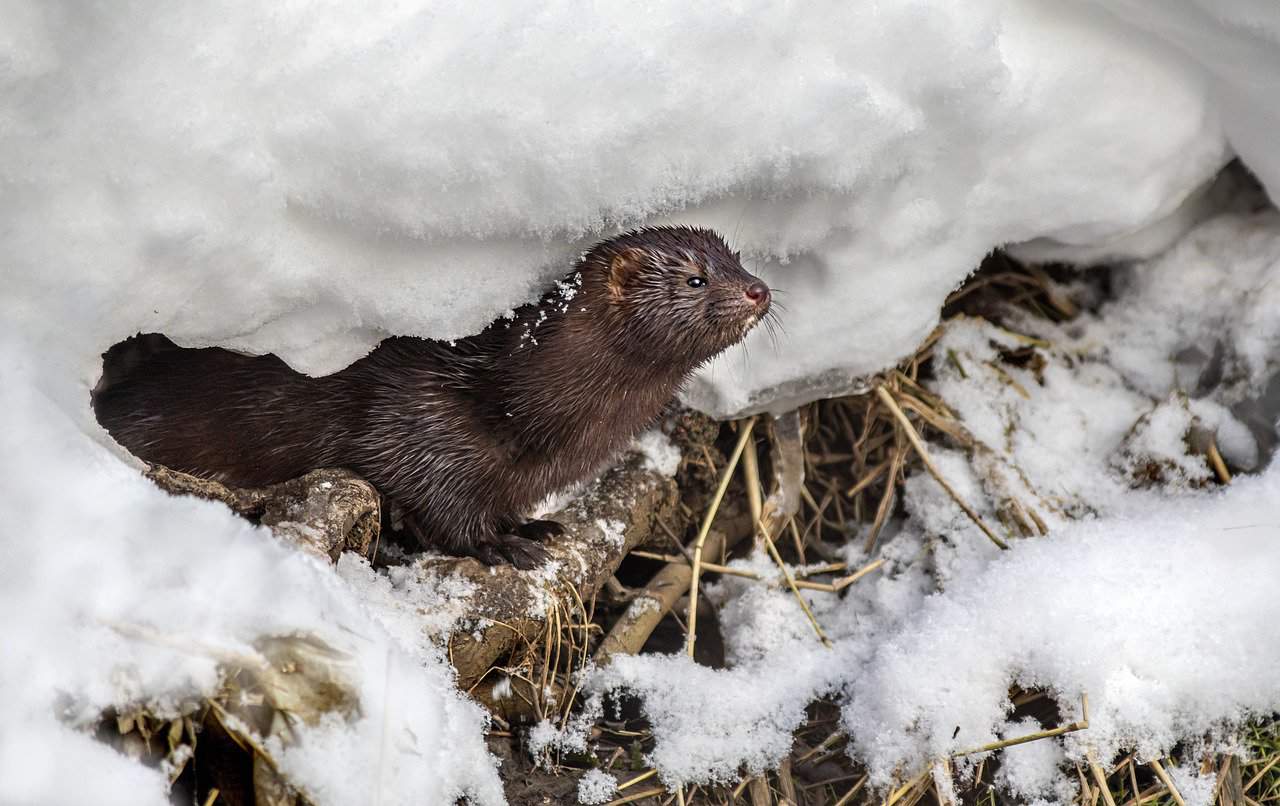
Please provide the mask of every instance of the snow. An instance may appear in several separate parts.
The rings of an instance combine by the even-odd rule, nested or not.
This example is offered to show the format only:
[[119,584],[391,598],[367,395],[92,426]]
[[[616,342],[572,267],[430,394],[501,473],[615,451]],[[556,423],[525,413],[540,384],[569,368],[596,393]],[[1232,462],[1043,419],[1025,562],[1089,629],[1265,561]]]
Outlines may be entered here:
[[407,604],[387,596],[359,596],[348,580],[369,572],[345,560],[343,576],[231,515],[223,505],[168,496],[81,433],[40,389],[41,381],[22,368],[10,343],[0,347],[8,371],[0,396],[0,408],[10,422],[23,423],[0,434],[0,453],[23,460],[0,463],[6,526],[0,574],[0,612],[5,612],[0,682],[7,695],[0,699],[0,800],[51,804],[81,802],[80,795],[127,797],[132,803],[167,803],[166,780],[74,730],[95,724],[104,708],[140,705],[162,715],[177,715],[215,692],[220,662],[260,657],[253,643],[261,637],[307,633],[347,656],[361,714],[351,720],[299,727],[303,743],[280,753],[281,762],[319,803],[352,802],[380,790],[383,803],[445,802],[469,792],[479,804],[502,802],[496,771],[481,737],[486,715],[456,692],[445,656],[430,643],[394,626]]
[[[787,335],[775,351],[762,334],[709,368],[688,391],[689,400],[714,413],[773,406],[840,389],[911,351],[936,320],[936,306],[994,244],[1042,239],[1081,249],[1134,237],[1176,213],[1230,156],[1227,133],[1274,188],[1280,172],[1266,148],[1276,88],[1275,21],[1243,1],[1209,16],[1192,3],[1126,4],[1124,15],[1154,32],[1145,35],[1093,3],[1038,0],[784,7],[762,2],[699,10],[668,0],[645,11],[509,6],[485,14],[424,0],[376,10],[305,1],[280,8],[243,3],[215,10],[146,2],[106,10],[32,0],[5,5],[3,138],[7,155],[6,254],[15,276],[43,275],[43,291],[77,288],[78,347],[63,360],[76,379],[93,382],[96,352],[138,330],[163,332],[182,342],[277,353],[301,370],[319,374],[341,368],[390,332],[460,338],[547,287],[590,242],[621,227],[658,222],[704,223],[722,230],[766,278],[785,291]],[[1224,108],[1225,87],[1254,102]]]
[[667,435],[658,429],[650,429],[636,438],[630,450],[640,453],[644,458],[644,467],[667,477],[673,477],[678,470],[682,455],[680,450]]
[[[788,593],[757,587],[742,611],[767,610],[754,622],[725,624],[734,664],[724,671],[697,666],[683,656],[619,658],[592,678],[593,690],[620,689],[641,696],[658,741],[649,757],[667,781],[736,780],[740,763],[755,771],[773,766],[791,747],[791,732],[804,720],[803,708],[814,696],[833,692],[849,697],[843,716],[855,757],[869,764],[875,784],[886,786],[895,771],[918,769],[932,759],[1002,738],[1010,683],[1052,690],[1068,720],[1080,718],[1079,695],[1090,695],[1090,729],[1067,737],[1066,753],[1078,760],[1089,746],[1103,759],[1122,748],[1136,747],[1144,759],[1164,755],[1179,739],[1213,732],[1229,720],[1270,713],[1280,704],[1280,685],[1268,671],[1280,657],[1274,642],[1258,641],[1280,615],[1271,580],[1280,570],[1280,469],[1258,479],[1241,479],[1223,495],[1200,495],[1157,503],[1122,516],[1080,522],[1044,540],[1032,541],[966,575],[952,574],[944,594],[924,595],[919,578],[910,570],[854,587],[850,601],[810,596],[815,614],[836,645],[830,652],[817,643]],[[1024,753],[1004,774],[1016,791],[1038,791],[1057,784],[1047,773],[1050,758]],[[775,631],[774,619],[789,615],[792,629]],[[910,547],[918,553],[924,536],[916,535]],[[893,605],[914,598],[909,609]],[[744,659],[743,642],[755,651]]]
[[[285,548],[215,504],[162,495],[95,423],[87,401],[106,347],[137,332],[162,332],[182,343],[278,353],[302,372],[334,372],[390,333],[460,338],[550,287],[590,242],[626,226],[678,222],[716,226],[780,293],[787,334],[775,347],[759,335],[703,372],[687,390],[688,401],[714,414],[784,406],[843,389],[911,351],[936,322],[938,304],[994,244],[1022,241],[1060,255],[1161,254],[1133,271],[1128,301],[1098,315],[1114,324],[1108,349],[1055,333],[1064,350],[1093,352],[1083,364],[1051,351],[1046,387],[1023,376],[1028,401],[994,377],[939,380],[969,428],[1027,473],[1027,483],[943,454],[939,463],[966,496],[997,487],[1030,500],[1045,490],[1054,538],[1000,559],[927,478],[907,490],[914,516],[883,549],[894,569],[859,582],[845,601],[810,597],[838,643],[834,655],[819,648],[781,591],[737,607],[760,583],[723,581],[734,668],[714,672],[679,659],[621,658],[598,678],[671,704],[655,717],[664,780],[693,780],[773,764],[814,692],[850,690],[846,717],[861,752],[881,766],[946,749],[934,731],[957,706],[929,686],[972,686],[959,718],[969,741],[1003,730],[1002,688],[1014,674],[1036,673],[1066,696],[1095,685],[1099,749],[1124,740],[1140,718],[1154,721],[1148,744],[1277,702],[1267,685],[1240,678],[1207,701],[1201,681],[1222,673],[1245,627],[1276,612],[1232,563],[1269,564],[1276,470],[1216,495],[1135,490],[1111,469],[1125,433],[1174,391],[1186,392],[1232,462],[1271,449],[1278,325],[1275,213],[1216,220],[1160,253],[1212,207],[1211,177],[1238,152],[1274,195],[1280,183],[1274,148],[1280,23],[1264,0],[1093,3],[1044,0],[694,7],[669,0],[636,10],[512,4],[485,12],[422,0],[370,8],[318,2],[205,6],[150,2],[105,5],[17,0],[0,7],[0,276],[0,456],[0,799],[44,803],[166,803],[163,779],[80,733],[106,709],[138,704],[175,714],[214,692],[220,658],[251,655],[260,637],[306,633],[349,655],[360,714],[309,728],[279,757],[316,803],[385,802],[503,801],[480,709],[458,693],[438,644],[456,627],[468,593],[451,580],[374,571],[348,558],[335,571]],[[913,677],[928,712],[914,732],[896,721],[894,664],[956,650],[927,614],[977,628],[1011,617],[977,594],[984,583],[1016,600],[1019,563],[1081,573],[1062,593],[1093,585],[1074,617],[1102,630],[1097,608],[1116,601],[1154,620],[1103,654],[1073,631],[1056,655],[1027,624],[958,680]],[[930,597],[934,579],[906,561],[943,532],[937,571],[948,593]],[[947,334],[967,359],[988,355],[993,334],[976,326]],[[1109,554],[1133,562],[1155,549],[1161,562],[1116,580]],[[1206,377],[1217,353],[1225,376],[1208,396],[1182,380]],[[1134,597],[1173,590],[1187,598],[1156,613]],[[1193,604],[1224,618],[1252,603],[1237,627],[1194,618]],[[701,718],[706,740],[684,748],[689,714]],[[698,692],[729,681],[717,711]],[[1149,658],[1150,668],[1116,669],[1125,657]],[[1249,512],[1256,527],[1218,533]],[[1065,516],[1091,513],[1099,520],[1067,528]],[[1166,433],[1157,446],[1176,458],[1177,441]]]
[[[1042,688],[1056,700],[1066,722],[1081,719],[1081,696],[1090,699],[1089,729],[1006,751],[999,784],[1026,798],[1070,799],[1071,781],[1057,772],[1064,762],[1136,748],[1140,759],[1163,757],[1180,741],[1230,740],[1232,724],[1280,709],[1280,686],[1270,672],[1280,650],[1260,638],[1280,616],[1280,602],[1270,581],[1280,570],[1280,461],[1223,489],[1207,485],[1212,472],[1185,434],[1196,420],[1242,461],[1260,461],[1253,436],[1230,412],[1230,402],[1269,385],[1264,373],[1223,380],[1188,397],[1169,370],[1185,341],[1210,330],[1185,307],[1151,306],[1152,300],[1172,298],[1209,267],[1219,267],[1217,293],[1200,297],[1200,315],[1218,322],[1224,306],[1266,295],[1280,273],[1280,215],[1234,212],[1206,221],[1163,257],[1134,267],[1115,301],[1062,327],[1027,317],[1024,336],[969,318],[949,324],[935,352],[955,359],[936,362],[934,388],[989,451],[975,456],[935,445],[931,452],[942,474],[988,523],[998,524],[992,501],[1014,498],[1043,514],[1050,537],[1015,540],[1013,551],[999,552],[927,474],[912,475],[903,494],[908,517],[883,536],[884,570],[853,585],[843,599],[817,591],[805,595],[834,648],[822,648],[789,591],[729,576],[707,590],[718,601],[728,669],[696,667],[684,656],[620,658],[588,677],[589,690],[639,696],[657,741],[649,757],[667,783],[735,780],[740,766],[766,770],[788,752],[806,703],[828,694],[841,703],[851,752],[879,788],[955,752],[1037,729],[1030,723],[1009,724],[1008,687]],[[1142,449],[1180,471],[1179,483],[1136,486],[1117,460]],[[1141,364],[1124,359],[1136,332],[1171,347]],[[1044,363],[995,368],[1000,350],[1027,346],[1029,338]],[[1216,328],[1228,357],[1259,334]],[[768,560],[758,554],[740,563],[766,574]],[[851,568],[869,561],[857,547],[848,549]],[[962,774],[980,755],[955,760]],[[1280,411],[1269,412],[1273,440]]]
[[[1062,770],[1066,759],[1060,745],[1054,742],[1035,741],[1009,747],[1002,751],[1000,770],[997,774],[998,784],[1017,796],[1028,799],[1037,798],[1049,799],[1061,803],[1070,802],[1075,793],[1069,783],[1063,780]],[[1007,722],[1000,738],[1008,739],[1037,733],[1044,730],[1034,718],[1026,717]]]
[[[994,741],[1010,683],[1051,688],[1070,718],[1078,718],[1080,694],[1090,695],[1090,728],[1065,740],[1076,759],[1087,745],[1106,759],[1123,747],[1136,747],[1144,759],[1167,753],[1179,738],[1203,735],[1228,719],[1270,712],[1280,700],[1280,686],[1257,672],[1278,655],[1257,641],[1280,611],[1266,574],[1280,570],[1280,473],[1273,471],[1263,479],[1242,481],[1224,496],[1166,503],[1119,517],[1082,522],[1046,540],[1026,544],[977,575],[952,581],[944,596],[931,597],[902,626],[878,640],[873,657],[857,679],[844,719],[855,739],[855,751],[879,770]],[[1027,618],[1027,602],[1051,603]]]
[[603,540],[610,545],[620,547],[625,541],[625,523],[615,519],[597,518],[595,524],[601,531]]
[[592,805],[605,803],[613,798],[617,791],[617,781],[611,776],[599,769],[593,769],[584,774],[579,782],[578,793],[579,803]]
[[1188,806],[1209,806],[1214,802],[1216,789],[1216,775],[1212,773],[1202,774],[1196,767],[1183,764],[1170,768],[1168,772],[1179,792]]

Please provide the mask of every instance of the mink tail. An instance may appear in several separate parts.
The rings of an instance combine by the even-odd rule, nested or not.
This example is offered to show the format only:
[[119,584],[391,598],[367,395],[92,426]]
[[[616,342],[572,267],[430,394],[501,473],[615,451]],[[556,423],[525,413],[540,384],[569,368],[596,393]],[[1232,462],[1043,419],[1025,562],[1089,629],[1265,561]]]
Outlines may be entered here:
[[254,487],[285,481],[322,465],[328,441],[325,432],[300,432],[297,423],[316,421],[299,415],[323,402],[319,383],[294,371],[274,356],[245,356],[218,348],[181,349],[162,336],[142,336],[116,345],[105,357],[103,377],[91,396],[97,419],[120,445],[145,461],[238,486]]

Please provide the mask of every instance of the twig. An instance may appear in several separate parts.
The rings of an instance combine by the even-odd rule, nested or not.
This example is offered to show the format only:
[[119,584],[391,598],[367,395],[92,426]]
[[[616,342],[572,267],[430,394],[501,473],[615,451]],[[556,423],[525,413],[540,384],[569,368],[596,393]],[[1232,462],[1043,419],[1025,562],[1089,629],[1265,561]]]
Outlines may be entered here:
[[210,790],[206,799],[203,803],[203,806],[213,806],[220,794],[219,788],[213,786]]
[[1003,550],[1008,550],[1008,545],[991,530],[980,517],[959,495],[939,471],[907,416],[897,404],[892,395],[884,386],[877,386],[875,391],[880,399],[902,426],[908,438],[928,471],[965,513],[993,543]]
[[753,416],[744,422],[736,444],[727,465],[724,469],[695,541],[689,596],[690,600],[687,618],[687,633],[686,652],[689,657],[693,657],[696,638],[696,622],[699,580],[701,569],[703,546],[712,523],[729,484],[736,466],[751,435],[757,417]]

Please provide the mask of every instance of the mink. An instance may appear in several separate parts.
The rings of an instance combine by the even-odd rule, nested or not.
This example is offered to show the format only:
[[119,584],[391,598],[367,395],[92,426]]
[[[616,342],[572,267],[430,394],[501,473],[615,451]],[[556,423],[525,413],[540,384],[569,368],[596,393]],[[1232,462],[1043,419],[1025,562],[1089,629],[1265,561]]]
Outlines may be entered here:
[[548,556],[538,542],[563,530],[553,521],[526,521],[525,516],[547,495],[589,477],[656,421],[694,369],[737,342],[771,313],[771,289],[743,268],[739,256],[711,229],[656,227],[631,231],[593,246],[553,290],[472,336],[451,342],[411,337],[390,337],[344,370],[319,378],[296,373],[275,355],[248,356],[218,348],[137,350],[92,396],[97,418],[115,440],[143,460],[236,486],[257,487],[290,479],[322,467],[345,467],[367,479],[403,512],[403,524],[422,546],[528,570]]

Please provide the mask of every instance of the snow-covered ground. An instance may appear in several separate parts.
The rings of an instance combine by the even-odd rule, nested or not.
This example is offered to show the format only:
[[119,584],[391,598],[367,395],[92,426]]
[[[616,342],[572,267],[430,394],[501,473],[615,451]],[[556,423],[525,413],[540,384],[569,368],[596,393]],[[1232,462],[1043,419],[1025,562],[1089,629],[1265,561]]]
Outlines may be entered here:
[[[843,600],[821,592],[806,595],[834,649],[822,647],[789,591],[728,577],[710,592],[719,599],[730,667],[720,672],[695,665],[684,657],[622,657],[590,677],[592,690],[623,689],[643,697],[659,740],[651,758],[671,781],[736,780],[740,764],[767,769],[787,754],[808,702],[828,693],[841,700],[852,751],[881,786],[961,750],[1039,730],[1007,724],[1010,685],[1052,691],[1066,722],[1081,718],[1081,695],[1090,697],[1090,728],[1064,739],[1005,751],[1016,760],[1001,773],[1006,786],[1028,797],[1071,797],[1059,762],[1135,748],[1143,759],[1161,758],[1178,742],[1230,738],[1230,725],[1280,710],[1280,682],[1272,672],[1280,652],[1267,638],[1280,618],[1280,462],[1213,492],[1199,489],[1213,474],[1207,460],[1186,443],[1194,415],[1236,467],[1258,461],[1257,439],[1230,409],[1251,413],[1280,372],[1280,212],[1227,212],[1197,227],[1165,254],[1125,273],[1117,300],[1062,327],[1028,317],[1023,334],[1042,339],[1043,368],[999,365],[997,350],[1026,347],[1027,341],[979,320],[955,320],[937,344],[936,390],[997,459],[970,463],[963,453],[934,447],[934,457],[949,480],[989,523],[997,523],[990,496],[1011,493],[1041,514],[1052,534],[1018,542],[1002,554],[927,474],[907,480],[906,517],[882,551],[888,570],[855,584]],[[1193,348],[1215,352],[1221,361],[1211,370],[1186,358]],[[1280,401],[1268,400],[1267,438],[1275,440]],[[1129,471],[1138,459],[1160,471],[1137,478]],[[747,563],[766,576],[774,573],[766,556]],[[851,568],[869,559],[851,549]]]
[[[307,777],[317,802],[443,802],[465,790],[482,804],[502,799],[477,708],[458,694],[432,641],[450,621],[415,624],[403,599],[442,597],[347,563],[336,573],[284,550],[215,505],[169,498],[144,481],[94,422],[87,400],[105,347],[138,331],[162,331],[184,342],[277,352],[306,372],[334,371],[389,333],[458,337],[534,294],[589,242],[624,226],[673,221],[715,225],[785,294],[787,339],[724,357],[689,389],[689,400],[711,412],[782,406],[840,388],[910,352],[936,321],[939,302],[994,244],[1021,241],[1035,255],[1157,254],[1213,203],[1203,186],[1238,152],[1275,194],[1280,165],[1271,143],[1280,108],[1280,14],[1268,0],[1072,3],[1053,0],[645,6],[511,5],[479,14],[464,5],[415,1],[372,9],[332,3],[104,4],[18,0],[0,6],[0,415],[0,802],[164,803],[163,780],[74,730],[112,704],[174,709],[213,690],[217,659],[252,651],[259,636],[307,631],[350,654],[362,710],[356,722],[312,728],[284,762]],[[655,756],[671,780],[725,772],[734,752],[761,766],[773,759],[804,698],[819,690],[844,690],[854,747],[879,768],[945,751],[952,722],[974,743],[1003,729],[996,690],[1025,674],[1071,698],[1086,689],[1097,704],[1089,741],[1113,748],[1141,721],[1155,744],[1224,716],[1280,706],[1265,682],[1241,675],[1211,691],[1195,682],[1232,662],[1235,675],[1275,665],[1234,638],[1277,606],[1255,583],[1274,559],[1276,470],[1215,496],[1183,491],[1180,503],[1125,492],[1118,446],[1131,415],[1168,393],[1196,365],[1177,340],[1226,339],[1242,373],[1194,413],[1219,425],[1223,450],[1252,445],[1225,413],[1275,372],[1275,220],[1264,216],[1208,225],[1144,267],[1129,303],[1099,316],[1127,349],[1066,367],[1022,403],[995,386],[939,381],[976,434],[1020,416],[1031,444],[1006,446],[1040,491],[1093,506],[1102,517],[995,560],[926,478],[912,483],[911,520],[885,550],[907,554],[930,534],[950,534],[939,561],[948,593],[929,599],[922,570],[888,574],[841,605],[821,604],[844,662],[819,664],[798,648],[785,692],[769,685],[774,647],[805,642],[784,603],[722,585],[742,625],[731,672],[762,686],[752,748],[714,750],[723,715],[706,714],[704,748],[677,753],[685,734],[673,726]],[[1052,624],[1085,623],[1049,653],[1024,618],[1012,632],[987,627],[1021,605],[1041,614],[1051,594],[1018,586],[1037,567],[1074,573]],[[948,653],[950,622],[986,649],[970,675],[897,680],[894,670]],[[604,674],[644,689],[646,663],[665,675],[678,661],[639,659]],[[1091,322],[1050,339],[1087,352]],[[1195,288],[1159,291],[1158,275],[1174,271]],[[1135,596],[1186,594],[1150,613]],[[982,351],[984,340],[958,329],[956,350]],[[778,634],[764,639],[752,625],[774,612]],[[1128,569],[1154,545],[1162,565]],[[964,462],[940,456],[964,487]],[[1175,400],[1155,425],[1178,419]]]

